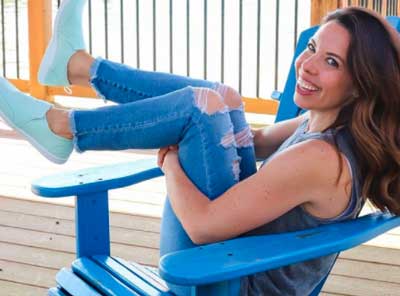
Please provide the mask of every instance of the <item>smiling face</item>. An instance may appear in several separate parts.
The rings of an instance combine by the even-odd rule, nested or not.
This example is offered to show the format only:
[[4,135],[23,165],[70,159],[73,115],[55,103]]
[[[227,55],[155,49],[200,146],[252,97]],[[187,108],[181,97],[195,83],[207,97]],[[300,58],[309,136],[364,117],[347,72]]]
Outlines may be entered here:
[[296,90],[294,98],[295,102],[299,107],[313,111],[328,112],[338,112],[344,104],[350,100],[353,91],[352,80],[348,68],[346,59],[350,41],[350,36],[347,30],[336,22],[332,21],[323,25],[310,40],[307,47],[295,62],[297,79]]

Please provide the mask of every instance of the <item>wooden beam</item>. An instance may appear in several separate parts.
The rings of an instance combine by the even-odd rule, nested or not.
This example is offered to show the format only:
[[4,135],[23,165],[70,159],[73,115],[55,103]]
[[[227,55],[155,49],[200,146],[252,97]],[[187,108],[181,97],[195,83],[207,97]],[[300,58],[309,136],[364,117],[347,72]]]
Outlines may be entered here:
[[340,7],[346,7],[350,6],[348,1],[346,0],[340,0]]
[[373,1],[371,0],[369,0],[367,4],[367,8],[373,10]]
[[40,84],[37,79],[39,66],[51,35],[52,7],[52,0],[29,0],[28,3],[29,50],[30,78],[30,86],[29,90],[31,95],[37,98],[51,100],[48,94],[47,87]]
[[397,8],[396,15],[399,15],[400,11],[400,1],[397,1]]
[[311,0],[311,24],[312,26],[320,24],[324,16],[329,12],[337,9],[341,7],[341,3],[342,4],[340,0]]
[[[271,99],[251,98],[243,97],[243,101],[245,105],[245,111],[251,113],[266,114],[275,115],[277,112],[279,104],[279,101]],[[96,94],[94,90],[90,88],[78,86],[70,86],[71,92],[66,94],[64,87],[48,87],[48,94],[52,96],[59,95],[64,96],[68,96],[88,98],[97,98]]]
[[279,101],[273,100],[274,99],[269,99],[249,98],[243,97],[243,100],[245,108],[245,112],[261,114],[268,114],[275,115],[277,112],[279,105]]
[[21,91],[26,93],[29,92],[29,81],[25,80],[17,79],[8,79],[11,83]]
[[387,16],[387,1],[383,1],[381,5],[382,5],[381,8],[381,15],[386,16]]
[[48,90],[49,95],[53,96],[57,95],[66,96],[80,97],[91,98],[97,98],[96,94],[94,90],[88,87],[77,86],[73,85],[75,86],[69,86],[70,92],[66,92],[65,88],[63,87],[49,87]]

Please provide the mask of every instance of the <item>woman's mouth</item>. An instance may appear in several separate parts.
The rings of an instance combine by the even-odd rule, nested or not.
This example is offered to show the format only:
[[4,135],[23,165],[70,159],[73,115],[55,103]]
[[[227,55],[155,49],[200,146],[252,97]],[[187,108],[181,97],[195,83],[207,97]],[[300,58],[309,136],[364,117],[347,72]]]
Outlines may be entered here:
[[299,77],[297,81],[296,87],[296,91],[301,95],[310,95],[316,92],[322,90],[309,82],[304,81],[303,79]]

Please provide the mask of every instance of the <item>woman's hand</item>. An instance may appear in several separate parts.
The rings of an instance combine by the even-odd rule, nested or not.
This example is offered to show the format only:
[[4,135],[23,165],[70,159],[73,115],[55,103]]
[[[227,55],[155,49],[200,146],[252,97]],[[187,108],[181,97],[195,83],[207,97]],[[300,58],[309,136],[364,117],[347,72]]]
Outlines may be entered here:
[[157,163],[159,167],[160,167],[164,174],[166,174],[169,169],[173,169],[180,165],[178,157],[178,146],[174,145],[175,146],[171,146],[165,147],[160,149],[158,153],[158,159]]

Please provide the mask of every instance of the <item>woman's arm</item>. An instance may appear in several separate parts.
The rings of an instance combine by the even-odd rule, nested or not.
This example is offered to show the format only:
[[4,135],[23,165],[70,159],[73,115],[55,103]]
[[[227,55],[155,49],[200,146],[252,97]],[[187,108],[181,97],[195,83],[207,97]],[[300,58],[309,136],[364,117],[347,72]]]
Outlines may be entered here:
[[264,159],[268,157],[277,150],[282,143],[290,136],[307,117],[308,113],[302,115],[292,119],[283,121],[267,127],[260,129],[252,130],[254,137],[255,151],[257,159]]
[[[317,140],[312,140],[295,145],[276,155],[254,175],[239,183],[231,188],[215,200],[211,201],[195,187],[180,167],[176,150],[171,152],[164,153],[165,159],[159,162],[165,174],[168,194],[174,211],[193,242],[200,244],[218,241],[232,238],[271,221],[282,215],[298,205],[303,205],[314,214],[327,218],[336,216],[346,208],[349,198],[349,194],[345,189],[345,182],[336,183],[339,167],[337,153],[331,145],[325,142]],[[348,179],[344,178],[346,181],[348,186]]]

